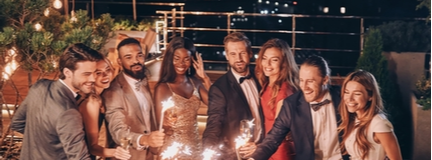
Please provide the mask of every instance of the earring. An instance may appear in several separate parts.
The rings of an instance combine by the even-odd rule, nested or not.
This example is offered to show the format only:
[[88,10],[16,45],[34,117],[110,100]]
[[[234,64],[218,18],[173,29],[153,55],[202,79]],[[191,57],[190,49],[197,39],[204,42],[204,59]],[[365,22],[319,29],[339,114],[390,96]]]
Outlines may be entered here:
[[188,75],[192,74],[191,73],[191,69],[189,67],[188,69]]

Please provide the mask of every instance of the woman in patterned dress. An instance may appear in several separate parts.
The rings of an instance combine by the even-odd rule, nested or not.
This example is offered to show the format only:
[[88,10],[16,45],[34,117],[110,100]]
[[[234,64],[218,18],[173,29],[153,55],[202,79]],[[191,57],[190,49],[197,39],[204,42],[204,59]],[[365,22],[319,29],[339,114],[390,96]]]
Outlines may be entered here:
[[[160,73],[160,78],[155,88],[154,100],[156,108],[156,116],[159,121],[162,114],[164,114],[163,127],[165,134],[166,134],[165,143],[160,149],[160,154],[159,159],[171,159],[164,157],[163,152],[175,142],[182,144],[181,151],[174,158],[187,160],[200,159],[201,149],[201,141],[199,136],[197,118],[197,113],[200,106],[203,103],[207,105],[208,101],[208,90],[211,84],[209,77],[205,74],[202,59],[200,55],[196,53],[195,47],[193,43],[190,39],[183,37],[175,37],[169,44],[164,55]],[[176,105],[162,113],[162,101],[168,100],[170,97],[174,103]],[[196,56],[196,60],[194,60],[194,55]]]

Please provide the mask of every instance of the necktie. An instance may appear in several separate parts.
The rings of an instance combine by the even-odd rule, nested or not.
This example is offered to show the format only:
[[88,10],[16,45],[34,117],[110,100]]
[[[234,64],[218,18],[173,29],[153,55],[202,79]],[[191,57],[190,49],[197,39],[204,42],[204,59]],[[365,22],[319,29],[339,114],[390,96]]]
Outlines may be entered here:
[[241,77],[239,80],[240,84],[244,82],[243,81],[247,79],[251,79],[252,77],[252,75],[250,74],[244,77]]
[[77,97],[76,95],[75,99],[77,102],[81,97],[82,96],[78,93],[80,92],[77,92]]
[[324,101],[314,104],[310,104],[310,105],[314,111],[316,111],[320,109],[321,107],[322,106],[330,103],[330,100],[326,99]]

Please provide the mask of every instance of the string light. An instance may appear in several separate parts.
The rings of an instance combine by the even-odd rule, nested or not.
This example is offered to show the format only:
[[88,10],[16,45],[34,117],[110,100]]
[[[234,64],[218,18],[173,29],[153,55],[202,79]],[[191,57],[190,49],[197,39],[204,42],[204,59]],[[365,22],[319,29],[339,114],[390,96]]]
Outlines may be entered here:
[[6,64],[6,66],[4,68],[2,75],[5,80],[11,79],[10,78],[10,77],[13,73],[18,67],[18,64],[15,59],[16,49],[14,46],[13,48],[9,49],[9,54],[10,62]]
[[74,11],[71,11],[71,17],[70,21],[72,22],[76,22],[77,20],[76,16]]
[[345,14],[346,10],[346,8],[345,7],[341,7],[340,10],[341,14]]
[[324,7],[323,10],[324,13],[328,13],[329,11],[329,7]]
[[36,31],[40,31],[42,28],[42,26],[39,22],[34,25]]
[[59,0],[55,0],[53,3],[53,7],[57,9],[63,8],[62,7],[62,2]]
[[50,12],[49,8],[48,8],[44,11],[44,15],[47,17],[48,17]]

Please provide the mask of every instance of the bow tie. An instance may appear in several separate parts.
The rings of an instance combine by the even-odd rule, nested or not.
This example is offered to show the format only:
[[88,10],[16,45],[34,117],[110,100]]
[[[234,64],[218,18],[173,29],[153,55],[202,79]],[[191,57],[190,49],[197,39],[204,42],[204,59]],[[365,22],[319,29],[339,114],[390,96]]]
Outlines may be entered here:
[[314,111],[316,111],[320,109],[321,107],[322,106],[330,103],[330,100],[326,99],[324,101],[314,104],[310,104],[310,105]]
[[247,79],[251,79],[252,78],[252,74],[250,74],[246,76],[240,78],[239,81],[240,84],[244,82],[243,81]]
[[140,91],[140,90],[142,83],[141,82],[143,81],[140,80],[136,82],[135,82],[134,86],[135,84],[135,89],[136,91]]
[[77,97],[76,95],[75,99],[77,102],[81,97],[82,96],[78,93],[80,92],[77,92]]

